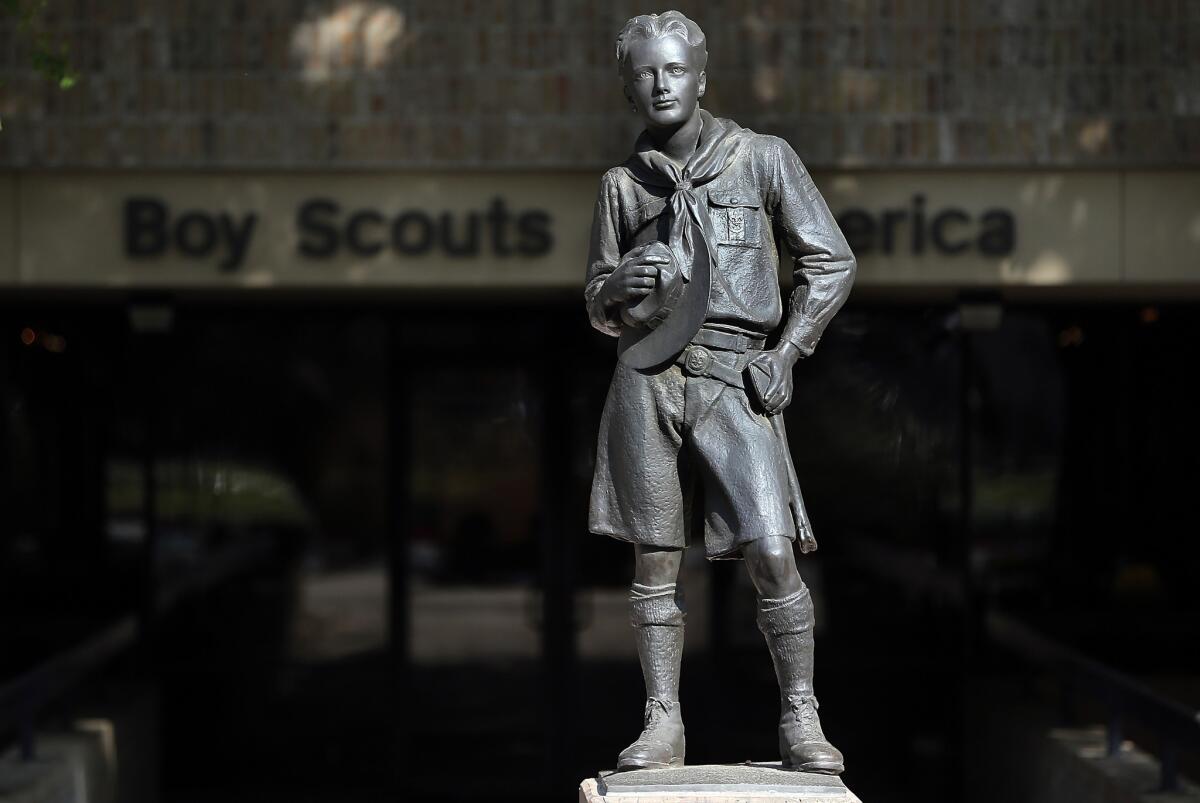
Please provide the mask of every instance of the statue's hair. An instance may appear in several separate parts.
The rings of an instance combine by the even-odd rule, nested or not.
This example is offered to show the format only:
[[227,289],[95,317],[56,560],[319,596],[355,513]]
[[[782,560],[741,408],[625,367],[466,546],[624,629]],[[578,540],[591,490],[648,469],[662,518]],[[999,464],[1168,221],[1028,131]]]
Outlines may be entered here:
[[683,38],[691,48],[694,62],[702,72],[705,68],[708,56],[705,35],[698,25],[680,12],[672,10],[659,14],[639,15],[628,20],[617,37],[616,44],[616,54],[618,73],[623,70],[630,43],[634,41],[659,38],[671,35],[677,35]]

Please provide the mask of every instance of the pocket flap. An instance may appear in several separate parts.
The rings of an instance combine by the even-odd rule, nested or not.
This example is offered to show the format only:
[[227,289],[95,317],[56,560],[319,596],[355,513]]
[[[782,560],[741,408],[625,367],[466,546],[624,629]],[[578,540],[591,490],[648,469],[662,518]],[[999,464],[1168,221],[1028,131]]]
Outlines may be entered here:
[[651,198],[643,203],[625,212],[625,223],[629,232],[633,233],[638,231],[649,222],[656,219],[665,211],[667,204],[667,198]]
[[761,200],[746,192],[735,190],[715,190],[709,192],[708,198],[712,205],[722,207],[740,207],[757,209],[761,207]]

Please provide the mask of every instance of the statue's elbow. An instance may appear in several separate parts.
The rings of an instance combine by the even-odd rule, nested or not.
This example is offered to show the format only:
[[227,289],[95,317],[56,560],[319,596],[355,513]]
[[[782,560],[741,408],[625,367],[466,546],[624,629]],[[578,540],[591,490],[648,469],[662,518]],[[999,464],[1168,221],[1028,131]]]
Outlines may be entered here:
[[851,252],[847,251],[847,255],[845,261],[845,283],[848,288],[853,284],[857,273],[858,265],[856,257]]

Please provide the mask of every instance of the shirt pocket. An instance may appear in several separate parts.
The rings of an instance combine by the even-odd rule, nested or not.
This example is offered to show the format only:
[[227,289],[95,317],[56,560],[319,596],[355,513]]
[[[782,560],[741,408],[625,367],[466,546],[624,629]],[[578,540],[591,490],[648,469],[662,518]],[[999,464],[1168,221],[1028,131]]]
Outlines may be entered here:
[[711,191],[708,195],[709,213],[719,245],[723,245],[747,248],[763,248],[763,227],[761,201],[741,191]]
[[[624,216],[624,221],[627,235],[634,244],[656,238],[657,229],[653,224],[666,212],[667,198],[651,197],[629,209]],[[649,232],[644,231],[649,228]]]

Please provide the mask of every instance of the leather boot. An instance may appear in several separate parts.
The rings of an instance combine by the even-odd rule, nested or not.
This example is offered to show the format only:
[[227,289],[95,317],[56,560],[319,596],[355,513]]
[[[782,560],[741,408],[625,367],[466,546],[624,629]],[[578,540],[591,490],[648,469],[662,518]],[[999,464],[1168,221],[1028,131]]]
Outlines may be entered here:
[[643,723],[644,729],[636,741],[620,753],[617,764],[618,771],[683,765],[685,750],[684,730],[678,700],[679,677],[684,633],[684,613],[681,596],[675,584],[651,587],[634,583],[631,592],[631,622],[633,626],[647,694]]
[[807,587],[783,599],[759,599],[758,625],[766,638],[779,682],[782,711],[779,726],[779,743],[783,765],[803,771],[840,775],[844,768],[843,755],[824,737],[817,711],[818,704],[812,686],[814,645],[812,632],[814,619],[811,600]]
[[670,702],[651,697],[647,700],[644,716],[644,729],[636,741],[618,755],[617,771],[684,766],[685,741],[684,730],[678,702]]

